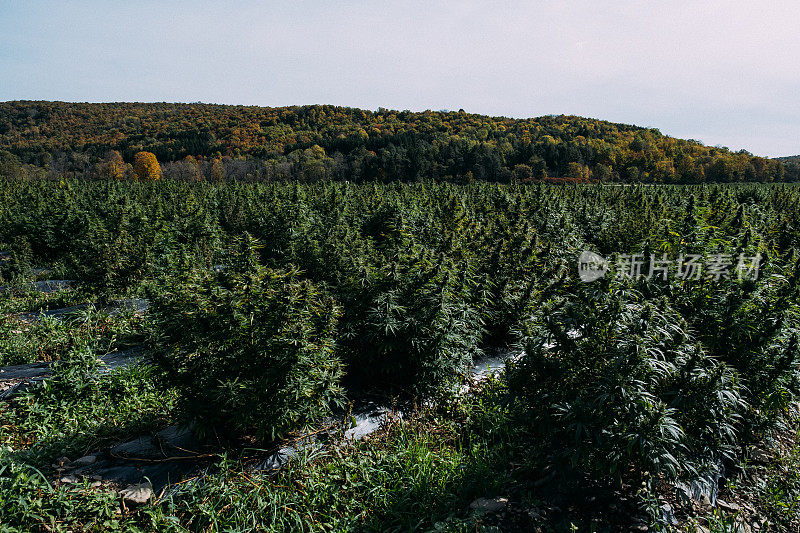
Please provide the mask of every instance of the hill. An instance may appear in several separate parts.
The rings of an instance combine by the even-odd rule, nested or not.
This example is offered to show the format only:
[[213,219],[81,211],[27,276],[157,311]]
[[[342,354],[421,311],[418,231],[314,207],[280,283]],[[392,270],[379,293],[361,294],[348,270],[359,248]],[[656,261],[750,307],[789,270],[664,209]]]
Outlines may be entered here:
[[27,101],[0,102],[0,175],[30,177],[104,177],[125,175],[107,170],[117,162],[131,164],[137,151],[153,152],[162,166],[165,177],[179,179],[299,180],[408,181],[431,179],[450,181],[593,181],[671,183],[758,181],[793,181],[800,178],[797,167],[782,162],[663,135],[658,130],[574,116],[547,116],[529,119],[514,119],[457,112],[370,111],[325,105],[271,108],[267,107],[156,103],[78,103]]

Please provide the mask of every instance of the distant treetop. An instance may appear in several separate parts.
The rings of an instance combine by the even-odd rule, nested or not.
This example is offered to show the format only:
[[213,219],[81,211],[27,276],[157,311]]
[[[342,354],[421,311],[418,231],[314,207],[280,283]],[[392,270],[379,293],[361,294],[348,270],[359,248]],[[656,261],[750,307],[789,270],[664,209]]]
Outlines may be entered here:
[[[799,180],[798,158],[770,159],[666,136],[658,130],[573,116],[551,115],[529,119],[515,119],[447,111],[396,111],[383,108],[373,111],[326,105],[281,107],[230,106],[209,104],[131,103],[80,103],[16,101],[0,103],[0,177],[60,176],[86,178],[142,176],[136,168],[136,154],[149,152],[162,168],[164,178],[191,179],[405,181],[428,179],[462,182],[474,180],[504,182],[521,181],[686,183],[752,181],[765,182]],[[158,175],[151,164],[149,178]],[[125,165],[134,165],[134,174]]]

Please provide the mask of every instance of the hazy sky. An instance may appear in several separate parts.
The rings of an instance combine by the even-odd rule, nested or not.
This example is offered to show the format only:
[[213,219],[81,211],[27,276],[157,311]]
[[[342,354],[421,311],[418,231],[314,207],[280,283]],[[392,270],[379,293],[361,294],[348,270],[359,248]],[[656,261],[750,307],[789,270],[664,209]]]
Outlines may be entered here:
[[800,1],[743,2],[725,1],[458,1],[446,2],[370,1],[194,2],[172,1],[0,1],[0,100],[133,101],[205,102],[272,106],[325,103],[373,109],[464,109],[469,112],[529,118],[546,114],[573,114],[659,128],[664,133],[769,156],[800,154]]

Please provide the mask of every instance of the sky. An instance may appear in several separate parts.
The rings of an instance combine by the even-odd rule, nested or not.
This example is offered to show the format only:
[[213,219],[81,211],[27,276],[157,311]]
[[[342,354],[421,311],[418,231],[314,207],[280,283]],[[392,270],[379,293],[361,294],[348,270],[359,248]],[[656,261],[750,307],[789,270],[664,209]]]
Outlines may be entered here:
[[379,107],[414,111],[447,109],[518,118],[555,114],[577,115],[661,129],[662,133],[771,157],[800,153],[800,2],[792,1],[532,1],[355,1],[285,0],[281,2],[229,1],[72,1],[0,0],[0,100],[125,101],[201,102],[269,106],[331,104],[375,110]]

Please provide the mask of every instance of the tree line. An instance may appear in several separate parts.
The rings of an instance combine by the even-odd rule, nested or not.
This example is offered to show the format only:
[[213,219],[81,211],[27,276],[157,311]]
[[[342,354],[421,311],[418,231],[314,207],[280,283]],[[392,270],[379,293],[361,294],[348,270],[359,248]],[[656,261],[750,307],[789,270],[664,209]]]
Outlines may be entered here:
[[[434,180],[461,183],[480,181],[505,183],[538,181],[551,182],[683,183],[728,182],[780,182],[800,180],[800,167],[796,159],[776,160],[666,136],[657,130],[573,116],[547,116],[530,119],[514,119],[448,111],[373,111],[325,105],[273,108],[201,104],[135,103],[100,104],[17,101],[0,103],[0,176],[10,179],[115,179],[120,180],[165,178],[186,181],[338,181],[373,182]],[[136,171],[136,157],[157,160],[161,170]]]

